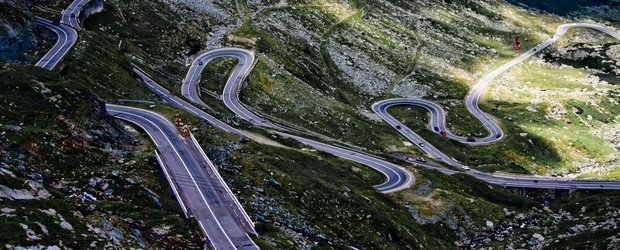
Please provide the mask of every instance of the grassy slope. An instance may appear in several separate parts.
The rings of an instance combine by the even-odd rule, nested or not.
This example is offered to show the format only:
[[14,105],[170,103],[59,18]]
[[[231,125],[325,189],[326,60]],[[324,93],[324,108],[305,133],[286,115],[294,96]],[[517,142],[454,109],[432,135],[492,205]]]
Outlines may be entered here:
[[[417,203],[410,194],[400,194],[388,197],[376,193],[369,185],[379,181],[377,174],[355,164],[318,153],[304,154],[294,151],[286,151],[249,143],[228,157],[230,162],[241,164],[242,175],[224,171],[225,178],[233,184],[233,189],[242,192],[240,196],[246,206],[254,209],[250,202],[254,192],[239,184],[247,182],[263,187],[266,193],[281,199],[280,205],[294,211],[302,212],[300,208],[306,208],[307,220],[329,236],[345,240],[345,244],[373,247],[391,248],[448,245],[457,239],[456,234],[440,225],[418,226],[398,204],[402,201]],[[37,72],[30,67],[18,69],[12,77],[19,77],[34,71],[41,80],[74,88],[87,88],[108,100],[119,98],[139,98],[156,100],[143,86],[132,78],[128,70],[129,54],[141,56],[148,62],[155,59],[161,67],[153,68],[170,88],[177,89],[186,68],[176,58],[195,44],[189,34],[198,34],[206,32],[198,22],[183,27],[158,27],[178,17],[162,6],[149,1],[134,1],[127,3],[120,1],[108,1],[109,8],[103,13],[93,17],[86,23],[87,30],[80,34],[87,44],[77,47],[55,73]],[[370,104],[365,96],[357,96],[346,84],[338,83],[338,79],[323,79],[322,72],[326,72],[322,56],[309,48],[288,47],[272,35],[264,31],[248,29],[249,35],[260,36],[258,50],[281,63],[300,57],[290,51],[301,51],[314,62],[309,64],[284,64],[293,75],[281,74],[271,77],[277,67],[261,61],[252,75],[248,95],[267,95],[286,84],[297,84],[301,90],[297,95],[309,97],[308,92],[327,91],[317,103],[333,102],[336,108],[317,120],[308,109],[298,109],[289,117],[293,122],[302,114],[308,114],[309,118],[301,124],[321,132],[332,129],[328,134],[380,151],[389,145],[400,144],[401,139],[389,128],[380,122],[370,122],[354,109]],[[506,206],[513,207],[515,200],[506,192],[463,177],[448,177],[434,174],[422,173],[417,179],[434,183],[433,197],[455,202],[465,207],[470,198],[482,204],[470,212],[460,210],[459,214],[472,213],[478,223],[484,218],[496,220],[502,217],[496,214],[500,207]],[[289,246],[291,237],[277,227],[273,229],[274,222],[259,226],[264,235],[259,242],[272,241],[283,247]],[[200,122],[190,119],[206,137],[204,145],[217,145],[217,140],[223,140],[225,144],[237,139],[213,131]],[[286,185],[281,188],[275,188],[265,185],[265,178],[270,178],[272,171],[279,182]],[[140,10],[148,2],[150,9],[136,12],[131,21],[125,21],[128,9]],[[358,218],[356,212],[361,208],[372,216],[368,218]],[[325,90],[324,83],[338,87],[337,94]],[[309,203],[300,202],[297,194],[307,193]],[[324,207],[325,202],[334,205],[329,209],[314,211],[317,207]],[[320,25],[327,27],[337,18],[328,17],[329,22]],[[389,241],[389,237],[397,237],[404,245],[399,245],[396,240]],[[216,63],[218,68],[225,68],[229,63]],[[455,98],[466,93],[461,90],[454,93]],[[166,113],[173,113],[173,109],[161,108]],[[316,187],[317,191],[308,191],[307,187]],[[124,40],[119,51],[117,46],[120,40]],[[366,131],[366,136],[360,136],[359,131]],[[284,99],[280,99],[281,104],[290,103]],[[505,40],[510,40],[511,35],[505,34]],[[282,158],[283,152],[292,157]],[[160,14],[154,15],[153,9],[157,9]],[[308,90],[307,82],[315,89]],[[366,240],[367,235],[372,235],[372,240]],[[361,172],[352,171],[352,165]],[[154,39],[163,35],[167,39]],[[336,174],[343,178],[332,178]],[[337,219],[326,220],[327,216]],[[260,80],[260,85],[252,84]],[[325,121],[324,117],[334,118]],[[314,125],[307,120],[319,123]],[[378,146],[372,146],[376,140]]]
[[[372,121],[362,113],[367,112],[373,101],[393,96],[389,93],[380,98],[370,97],[348,84],[339,69],[329,60],[325,60],[324,46],[314,47],[294,34],[271,34],[263,23],[267,19],[257,19],[238,30],[236,35],[259,38],[255,48],[259,53],[268,56],[269,60],[260,60],[252,74],[247,88],[242,93],[242,99],[263,112],[306,128],[367,148],[376,153],[397,150],[419,155],[418,148],[401,146],[404,139],[382,122]],[[434,10],[435,16],[429,16],[433,26],[426,36],[435,36],[436,29],[472,43],[477,43],[497,51],[491,55],[478,51],[459,56],[455,66],[474,76],[464,76],[463,72],[453,71],[457,78],[432,69],[435,61],[442,61],[441,47],[460,46],[437,36],[442,42],[432,41],[422,49],[423,54],[416,62],[415,79],[431,87],[440,96],[428,98],[440,101],[452,101],[448,115],[449,124],[454,131],[461,134],[486,133],[479,123],[471,117],[459,101],[463,99],[469,86],[486,72],[518,55],[509,45],[516,35],[521,36],[524,50],[533,46],[553,32],[559,20],[552,17],[541,16],[500,4],[492,9],[489,5],[476,3],[473,12],[492,20],[499,20],[522,29],[536,31],[531,33],[518,33],[502,31],[492,27],[459,19],[458,8],[441,7]],[[327,34],[335,33],[335,42],[356,46],[344,33],[377,46],[380,53],[369,53],[379,61],[384,53],[393,64],[387,67],[402,75],[407,74],[416,55],[414,47],[400,47],[404,41],[400,34],[416,41],[428,39],[419,37],[420,31],[411,25],[407,26],[383,15],[384,7],[380,4],[372,2],[363,8],[376,11],[351,20],[338,18],[355,12],[357,7],[336,4],[327,1],[324,6],[307,7],[302,3],[297,3],[298,7],[273,10],[259,14],[261,18],[277,12],[290,16],[296,20],[308,20],[304,27],[323,36],[320,41],[325,41]],[[530,156],[550,162],[558,162],[557,152],[542,138],[533,138],[533,144],[526,138],[511,137],[505,142],[488,147],[473,148],[450,142],[446,142],[426,131],[425,122],[417,120],[413,127],[455,158],[472,165],[482,165],[482,170],[501,170],[513,172],[525,172],[524,168],[534,163]],[[515,126],[506,125],[512,136],[522,130]],[[408,8],[417,4],[394,3]],[[398,33],[386,33],[381,29],[387,29]],[[425,117],[418,112],[414,117]],[[359,45],[364,52],[365,45]],[[419,8],[429,7],[422,4]]]
[[[606,131],[618,126],[618,107],[609,100],[614,100],[613,93],[620,88],[616,85],[606,85],[594,86],[589,84],[592,74],[583,69],[569,68],[560,68],[556,66],[540,64],[538,58],[532,58],[512,69],[495,81],[488,92],[489,98],[489,103],[500,103],[505,107],[498,117],[504,123],[519,128],[528,135],[524,136],[527,140],[531,137],[544,138],[549,147],[554,149],[560,157],[553,161],[549,161],[538,157],[528,168],[535,172],[556,172],[573,171],[585,163],[593,160],[603,162],[617,159],[617,153],[609,142],[602,137]],[[568,113],[557,118],[547,118],[549,110],[554,107],[563,107]],[[556,46],[562,46],[570,43],[570,39],[575,33],[573,31],[560,40]],[[584,114],[573,114],[573,107],[582,110]],[[611,42],[606,38],[601,41],[593,41],[594,44]],[[525,165],[530,159],[515,159]],[[519,84],[519,88],[514,88],[515,84]]]

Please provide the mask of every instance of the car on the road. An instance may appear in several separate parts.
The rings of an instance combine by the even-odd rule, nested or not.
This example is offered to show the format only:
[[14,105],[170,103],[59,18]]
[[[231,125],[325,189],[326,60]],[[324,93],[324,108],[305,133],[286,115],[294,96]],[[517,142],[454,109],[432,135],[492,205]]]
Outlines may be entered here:
[[415,160],[415,161],[424,163],[428,161],[426,160],[425,159],[421,157],[417,157]]
[[439,127],[434,127],[434,131],[439,132],[440,131]]
[[203,65],[203,62],[202,61],[198,61],[199,66],[200,65]]
[[468,142],[475,142],[475,139],[471,137],[469,137],[465,140]]
[[419,145],[420,147],[424,147],[426,145],[424,143],[420,142]]
[[58,20],[56,20],[51,23],[55,26],[60,26],[60,21]]
[[496,138],[500,138],[501,136],[501,134],[497,134],[496,137]]
[[462,169],[467,171],[471,169],[469,166],[464,165],[464,166],[461,167]]
[[71,18],[75,18],[76,17],[75,14],[71,14],[70,16]]
[[400,130],[401,128],[401,126],[399,125],[394,126],[396,127],[396,129]]

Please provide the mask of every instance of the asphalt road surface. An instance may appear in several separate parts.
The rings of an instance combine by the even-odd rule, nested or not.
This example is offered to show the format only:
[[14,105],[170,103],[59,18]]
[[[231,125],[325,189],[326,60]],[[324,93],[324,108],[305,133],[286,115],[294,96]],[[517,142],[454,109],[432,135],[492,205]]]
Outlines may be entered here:
[[57,40],[55,45],[34,65],[48,70],[53,70],[59,62],[60,62],[73,46],[76,43],[78,36],[77,32],[73,29],[67,26],[62,24],[58,25],[54,25],[52,21],[39,17],[36,18],[38,24],[51,30],[57,35]]
[[240,104],[239,99],[240,88],[244,79],[250,72],[253,66],[254,60],[254,54],[250,51],[244,49],[234,48],[224,48],[220,49],[216,49],[200,55],[193,61],[183,82],[182,87],[182,95],[198,105],[203,106],[207,106],[200,98],[197,92],[202,72],[208,63],[215,58],[228,57],[236,58],[239,60],[237,65],[228,80],[222,95],[222,98],[226,106],[237,115],[255,125],[263,127],[278,128],[276,125],[250,112]]
[[57,41],[50,51],[49,51],[34,65],[48,70],[53,70],[75,44],[78,37],[77,31],[81,30],[79,23],[79,16],[84,6],[92,0],[74,0],[67,8],[62,11],[60,23],[59,25],[54,25],[52,21],[40,17],[36,17],[37,23],[53,31],[57,36]]
[[[620,39],[620,34],[606,27],[592,24],[575,23],[559,26],[557,33],[549,39],[488,74],[480,80],[468,95],[465,101],[467,108],[476,118],[480,120],[489,133],[485,138],[472,138],[455,135],[446,127],[445,112],[441,106],[433,102],[421,99],[406,99],[402,98],[383,100],[373,104],[372,108],[377,114],[394,127],[403,135],[433,158],[459,168],[464,168],[464,165],[443,153],[396,119],[387,112],[388,107],[400,105],[411,105],[425,108],[431,112],[431,128],[436,133],[446,132],[446,137],[468,144],[477,145],[492,143],[503,139],[505,135],[500,126],[477,105],[483,92],[495,77],[512,67],[522,62],[560,38],[569,28],[590,28],[598,30]],[[197,93],[201,72],[204,68],[206,63],[216,57],[237,57],[240,61],[227,82],[222,95],[226,106],[240,117],[256,125],[271,128],[281,128],[247,109],[239,100],[239,95],[244,78],[249,74],[250,66],[254,57],[252,52],[241,49],[230,49],[224,48],[202,54],[194,61],[184,81],[182,93],[193,102],[203,104]],[[487,174],[474,170],[469,170],[471,175],[487,182],[506,186],[551,188],[588,189],[616,189],[620,185],[613,182],[570,180],[544,177],[522,176],[500,176]],[[353,151],[345,152],[340,147],[325,149],[325,144],[280,132],[281,135],[287,136],[326,152],[355,161],[349,157]],[[371,166],[390,178],[394,179],[386,169]],[[417,163],[422,166],[432,167],[424,163]],[[386,168],[394,170],[392,166]]]
[[[411,173],[402,167],[373,156],[339,147],[330,145],[281,132],[275,132],[282,136],[292,138],[316,149],[325,152],[366,165],[382,173],[387,178],[384,182],[373,187],[380,191],[386,193],[399,191],[412,185],[415,179]],[[155,82],[146,74],[139,70],[133,70],[150,89],[156,93],[164,100],[174,106],[184,110],[198,117],[203,119],[214,126],[227,132],[232,133],[252,139],[252,138],[213,117],[202,110],[192,105],[178,97]],[[207,105],[199,99],[195,89],[200,78],[200,71],[205,68],[203,67],[195,59],[194,64],[190,69],[191,77],[195,83],[189,83],[185,80],[183,92],[193,102],[204,107]],[[214,58],[228,56],[224,49],[217,51],[217,55],[212,55],[208,57],[199,57],[210,61]],[[237,77],[230,77],[229,82],[233,81],[241,84],[241,81],[236,81]],[[233,49],[232,53],[238,53],[240,49]],[[237,75],[243,73],[235,69]],[[185,88],[186,84],[194,87]],[[192,68],[201,70],[195,71],[191,71]],[[253,121],[261,121],[258,119],[253,119]],[[266,124],[265,121],[259,124]],[[194,95],[196,99],[191,98]],[[249,68],[244,70],[251,70]],[[244,109],[243,106],[239,106]]]
[[219,175],[215,167],[202,150],[200,146],[193,137],[182,137],[174,124],[166,118],[154,112],[136,108],[107,104],[106,108],[109,114],[138,125],[149,135],[156,145],[161,157],[158,156],[165,174],[180,204],[186,215],[193,215],[213,245],[217,249],[258,249],[247,233],[255,233],[253,224],[235,197]]
[[[157,157],[184,212],[195,217],[203,230],[216,249],[258,249],[247,234],[255,232],[252,222],[217,172],[216,168],[206,156],[194,138],[182,138],[174,125],[161,115],[146,110],[107,104],[108,112],[118,118],[137,124],[149,134],[160,152]],[[505,136],[499,125],[478,106],[481,95],[495,77],[540,51],[561,37],[570,28],[589,28],[599,30],[620,40],[620,34],[606,27],[580,23],[561,25],[554,36],[488,74],[479,81],[465,99],[467,109],[479,120],[489,132],[488,136],[474,139],[455,135],[447,129],[444,109],[435,103],[421,99],[389,99],[375,103],[372,110],[433,158],[456,167],[464,166],[438,150],[386,112],[390,106],[411,105],[425,108],[431,112],[430,126],[434,132],[445,131],[448,138],[464,143],[476,145],[490,143],[500,140]],[[183,83],[182,94],[197,105],[205,107],[197,92],[201,74],[208,62],[217,57],[234,57],[240,60],[227,82],[222,97],[225,105],[241,118],[257,126],[275,129],[283,128],[248,110],[238,99],[243,81],[253,67],[254,55],[248,50],[233,48],[222,48],[202,54],[194,60]],[[279,131],[280,135],[294,139],[319,150],[366,165],[384,174],[387,181],[374,187],[384,193],[395,192],[409,187],[415,180],[412,174],[402,167],[370,155],[296,136]],[[39,24],[50,29],[57,34],[58,38],[53,48],[35,65],[49,70],[53,69],[77,41],[77,30],[81,29],[79,25],[79,13],[90,0],[75,0],[62,14],[62,25],[54,25],[48,19],[36,18]],[[604,181],[586,181],[515,175],[494,175],[472,170],[467,173],[486,182],[504,186],[515,187],[569,189],[620,189],[620,182]],[[239,131],[171,93],[156,83],[144,72],[136,70],[136,72],[151,89],[172,105],[185,110],[230,133],[246,136]],[[462,172],[408,159],[404,159],[414,164],[452,174]]]
[[65,25],[69,26],[78,31],[82,30],[79,23],[79,19],[80,13],[83,9],[85,5],[89,3],[92,0],[74,0],[68,7],[62,11],[61,23],[65,24]]
[[[550,189],[563,189],[567,190],[588,189],[593,189],[616,190],[620,189],[620,182],[616,181],[601,181],[579,180],[564,178],[550,178],[534,176],[506,174],[493,174],[472,170],[466,172],[470,175],[485,182],[506,187],[531,188]],[[464,172],[447,168],[430,163],[422,163],[410,158],[404,158],[404,160],[414,165],[420,166],[428,169],[432,169],[450,175],[462,173]]]
[[[221,121],[197,107],[189,103],[183,99],[176,96],[172,93],[153,80],[149,75],[138,69],[134,68],[134,72],[139,76],[149,89],[157,94],[167,103],[180,109],[185,110],[190,113],[206,121],[221,130],[241,136],[247,137],[244,133]],[[207,105],[201,105],[204,107]]]

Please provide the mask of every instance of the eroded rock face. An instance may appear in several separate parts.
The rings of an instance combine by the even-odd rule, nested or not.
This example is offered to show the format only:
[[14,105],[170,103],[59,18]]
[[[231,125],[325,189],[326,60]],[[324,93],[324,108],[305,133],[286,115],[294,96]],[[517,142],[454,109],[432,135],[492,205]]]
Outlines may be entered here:
[[390,70],[382,64],[377,62],[369,57],[361,51],[353,47],[341,44],[335,41],[331,41],[328,51],[332,59],[339,69],[345,73],[350,79],[354,86],[355,86],[361,91],[369,95],[376,96],[382,95],[386,90],[391,82],[395,80],[396,73]]
[[41,187],[40,189],[30,189],[32,190],[24,189],[13,189],[3,185],[0,185],[0,199],[15,200],[23,200],[44,199],[51,198],[51,194],[46,190]]
[[28,62],[34,59],[34,57],[24,53],[31,49],[38,43],[32,30],[35,25],[32,15],[29,11],[29,9],[32,5],[32,1],[0,1],[0,12],[3,14],[0,17],[0,61],[21,61]]
[[[177,11],[181,11],[185,7],[189,7],[193,9],[198,11],[205,12],[208,16],[216,19],[222,22],[229,21],[230,18],[232,18],[230,14],[224,9],[220,6],[216,5],[213,1],[189,0],[161,0],[168,4]],[[234,1],[217,1],[220,2],[228,2],[224,4],[235,5]]]
[[428,95],[429,90],[429,86],[420,84],[414,79],[407,78],[402,81],[398,82],[392,90],[392,93],[401,97],[412,98],[422,98]]
[[616,61],[620,61],[620,45],[611,45],[607,51],[605,52],[608,57]]

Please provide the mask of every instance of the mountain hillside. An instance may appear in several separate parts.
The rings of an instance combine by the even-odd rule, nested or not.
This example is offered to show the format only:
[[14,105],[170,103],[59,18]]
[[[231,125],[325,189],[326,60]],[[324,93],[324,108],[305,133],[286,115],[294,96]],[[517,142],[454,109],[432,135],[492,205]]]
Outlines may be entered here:
[[[432,160],[369,109],[374,102],[389,98],[422,98],[435,101],[446,109],[449,129],[459,135],[481,137],[488,132],[466,109],[462,100],[482,76],[552,36],[559,25],[570,22],[602,22],[619,30],[614,18],[603,18],[595,12],[613,16],[614,1],[574,1],[541,5],[535,1],[471,0],[348,0],[235,0],[105,0],[101,12],[83,16],[77,44],[52,72],[33,65],[55,42],[54,33],[35,24],[35,15],[54,20],[71,1],[0,1],[0,176],[0,238],[4,247],[115,248],[195,249],[204,247],[204,238],[195,218],[185,218],[155,158],[155,146],[141,128],[112,117],[104,111],[104,103],[123,104],[156,111],[173,120],[177,113],[182,116],[255,224],[258,234],[251,237],[263,249],[415,249],[618,248],[619,197],[617,191],[576,191],[569,194],[553,190],[531,189],[525,198],[522,190],[488,184],[465,174],[445,175],[439,172],[415,167],[395,156]],[[429,129],[427,112],[419,108],[400,106],[389,109],[392,114],[447,155],[479,171],[620,180],[620,95],[618,42],[593,30],[571,30],[555,44],[495,79],[479,106],[487,113],[499,103],[499,112],[493,114],[508,137],[490,145],[470,146],[441,137]],[[202,52],[221,47],[238,47],[252,50],[258,58],[239,96],[249,108],[275,122],[296,128],[300,135],[343,145],[381,157],[411,171],[417,180],[411,188],[387,195],[372,189],[385,178],[368,167],[321,152],[241,120],[222,103],[221,92],[237,60],[230,58],[212,60],[203,72],[200,93],[209,114],[271,143],[266,145],[224,132],[158,98],[131,70],[138,66],[179,97],[181,84],[192,60]],[[516,36],[521,40],[522,51],[513,50]]]

